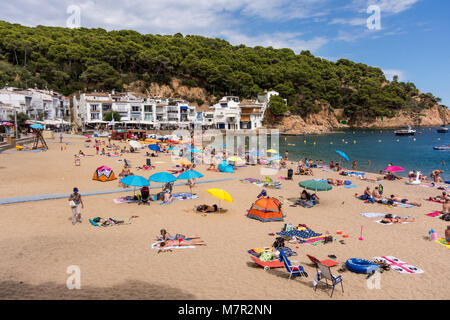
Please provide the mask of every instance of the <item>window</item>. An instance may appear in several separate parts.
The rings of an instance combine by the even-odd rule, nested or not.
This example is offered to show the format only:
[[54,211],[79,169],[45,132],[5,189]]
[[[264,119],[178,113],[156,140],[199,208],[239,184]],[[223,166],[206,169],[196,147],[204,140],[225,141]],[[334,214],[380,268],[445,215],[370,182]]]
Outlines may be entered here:
[[98,111],[98,105],[91,105],[91,111]]
[[92,114],[91,115],[91,119],[94,120],[98,120],[99,118],[99,113],[94,113]]
[[132,111],[135,112],[140,112],[141,110],[140,106],[132,106]]
[[152,105],[145,105],[144,107],[144,111],[147,112],[152,112],[153,110]]

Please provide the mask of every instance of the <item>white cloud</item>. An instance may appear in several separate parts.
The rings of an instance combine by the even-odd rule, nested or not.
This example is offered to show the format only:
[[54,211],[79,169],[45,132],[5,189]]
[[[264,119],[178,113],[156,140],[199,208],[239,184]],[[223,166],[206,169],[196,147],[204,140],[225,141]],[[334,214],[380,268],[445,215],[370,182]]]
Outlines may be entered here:
[[244,44],[248,46],[261,46],[266,47],[271,46],[274,48],[289,48],[293,50],[297,53],[301,52],[303,50],[308,50],[312,52],[316,51],[328,42],[328,39],[319,36],[309,40],[298,39],[303,34],[293,32],[289,33],[285,32],[281,33],[268,33],[255,36],[250,36],[243,34],[230,31],[226,31],[221,34],[230,42],[235,45]]
[[353,26],[366,25],[367,23],[367,18],[354,18],[350,19],[340,18],[335,18],[328,23],[330,24],[341,24]]
[[394,75],[397,75],[399,79],[399,81],[404,81],[405,79],[405,75],[404,71],[397,69],[382,69],[385,75],[388,80],[392,81]]

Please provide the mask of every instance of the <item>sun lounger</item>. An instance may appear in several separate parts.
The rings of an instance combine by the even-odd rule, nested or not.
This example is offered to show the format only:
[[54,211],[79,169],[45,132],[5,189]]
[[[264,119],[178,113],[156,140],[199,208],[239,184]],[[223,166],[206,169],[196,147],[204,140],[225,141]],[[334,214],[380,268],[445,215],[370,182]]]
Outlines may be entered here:
[[329,267],[331,267],[339,265],[339,263],[335,261],[327,259],[321,261],[316,258],[315,257],[308,254],[307,255],[307,256],[311,261],[313,263],[318,267],[319,262],[320,263],[325,265]]

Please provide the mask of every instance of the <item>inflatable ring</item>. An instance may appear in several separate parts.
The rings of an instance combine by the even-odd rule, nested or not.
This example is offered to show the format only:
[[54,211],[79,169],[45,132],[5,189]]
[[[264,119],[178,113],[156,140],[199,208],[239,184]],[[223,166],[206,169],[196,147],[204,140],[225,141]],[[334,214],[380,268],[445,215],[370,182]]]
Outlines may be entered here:
[[351,271],[357,273],[361,273],[366,274],[374,272],[379,269],[378,268],[378,264],[375,263],[367,260],[355,258],[351,258],[346,261],[346,267]]

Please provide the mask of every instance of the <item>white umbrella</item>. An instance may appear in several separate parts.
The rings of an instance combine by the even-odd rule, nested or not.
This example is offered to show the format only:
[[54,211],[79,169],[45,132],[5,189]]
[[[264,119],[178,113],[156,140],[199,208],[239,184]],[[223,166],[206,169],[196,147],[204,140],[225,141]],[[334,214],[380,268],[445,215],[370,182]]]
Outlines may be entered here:
[[131,140],[130,142],[129,140],[129,145],[134,148],[136,149],[140,149],[143,148],[143,145],[137,141],[133,140]]

